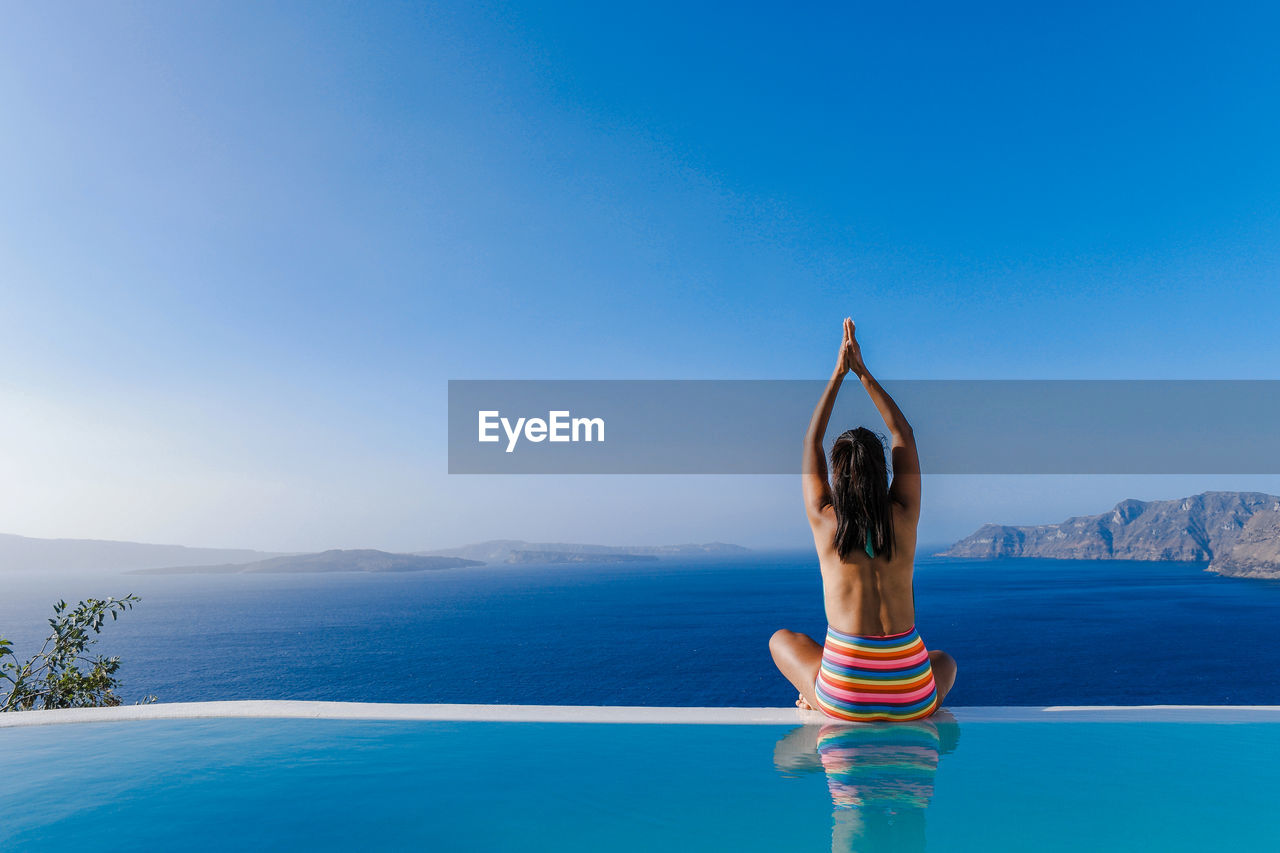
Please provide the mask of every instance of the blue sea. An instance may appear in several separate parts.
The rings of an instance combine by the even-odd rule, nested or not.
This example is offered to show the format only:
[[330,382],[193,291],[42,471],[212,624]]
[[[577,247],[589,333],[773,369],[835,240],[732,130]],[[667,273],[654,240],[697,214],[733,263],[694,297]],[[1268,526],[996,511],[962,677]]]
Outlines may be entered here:
[[[105,627],[98,649],[122,657],[123,697],[128,703],[152,693],[161,701],[263,698],[404,702],[749,706],[791,705],[796,694],[773,668],[766,642],[776,628],[801,630],[820,640],[825,628],[816,558],[806,553],[761,553],[725,560],[557,566],[490,566],[412,574],[7,576],[0,602],[0,632],[28,652],[45,634],[53,600],[137,593],[142,605]],[[917,622],[927,646],[952,653],[960,668],[948,705],[1146,704],[1280,704],[1280,582],[1220,577],[1204,571],[1205,564],[921,558],[916,570]]]

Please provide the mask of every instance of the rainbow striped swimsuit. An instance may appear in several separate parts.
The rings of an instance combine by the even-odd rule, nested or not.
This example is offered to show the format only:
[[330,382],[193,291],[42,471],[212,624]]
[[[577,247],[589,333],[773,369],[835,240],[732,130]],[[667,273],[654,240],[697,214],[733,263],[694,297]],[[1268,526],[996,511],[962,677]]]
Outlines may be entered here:
[[836,719],[861,722],[917,720],[928,716],[937,710],[938,703],[935,683],[926,647],[915,628],[900,634],[881,636],[865,636],[846,634],[829,627],[815,689],[820,711]]

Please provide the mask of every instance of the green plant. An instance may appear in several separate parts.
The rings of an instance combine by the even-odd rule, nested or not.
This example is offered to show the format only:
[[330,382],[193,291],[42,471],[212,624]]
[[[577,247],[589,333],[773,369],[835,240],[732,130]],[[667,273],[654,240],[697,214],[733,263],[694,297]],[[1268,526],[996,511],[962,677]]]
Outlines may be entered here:
[[[121,701],[115,692],[120,683],[117,674],[120,664],[119,657],[93,656],[86,651],[96,640],[108,615],[112,620],[141,601],[135,594],[123,598],[89,599],[68,611],[66,601],[59,601],[54,606],[55,616],[48,620],[52,630],[39,651],[25,662],[19,663],[10,641],[0,637],[0,679],[9,682],[8,694],[0,694],[0,712],[27,710],[108,706],[120,705]],[[155,701],[153,696],[143,701]]]

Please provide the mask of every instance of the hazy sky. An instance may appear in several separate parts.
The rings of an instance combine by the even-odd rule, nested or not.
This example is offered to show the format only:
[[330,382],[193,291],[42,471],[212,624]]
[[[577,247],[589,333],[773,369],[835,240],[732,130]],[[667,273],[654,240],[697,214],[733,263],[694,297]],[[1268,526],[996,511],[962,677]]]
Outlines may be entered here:
[[[283,549],[442,546],[497,536],[603,542],[736,541],[756,545],[804,544],[807,533],[792,477],[449,477],[445,472],[445,382],[450,378],[820,378],[828,373],[845,314],[857,318],[869,364],[885,378],[1280,378],[1280,110],[1279,10],[1269,4],[987,5],[748,6],[468,4],[8,4],[0,28],[0,364],[0,532]],[[954,538],[981,521],[1039,522],[1104,509],[1122,497],[1173,497],[1211,487],[1280,490],[1280,477],[931,478],[926,483],[925,539]]]

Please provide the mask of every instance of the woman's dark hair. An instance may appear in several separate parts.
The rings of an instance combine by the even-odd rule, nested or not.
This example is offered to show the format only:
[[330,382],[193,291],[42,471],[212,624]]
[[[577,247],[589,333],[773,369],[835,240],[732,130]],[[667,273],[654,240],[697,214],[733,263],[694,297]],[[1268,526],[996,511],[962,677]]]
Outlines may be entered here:
[[873,551],[876,556],[892,557],[894,546],[893,520],[885,448],[882,437],[866,428],[860,427],[842,433],[834,442],[831,452],[831,464],[833,477],[832,500],[837,522],[835,545],[840,557],[847,560],[852,553]]

